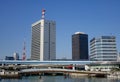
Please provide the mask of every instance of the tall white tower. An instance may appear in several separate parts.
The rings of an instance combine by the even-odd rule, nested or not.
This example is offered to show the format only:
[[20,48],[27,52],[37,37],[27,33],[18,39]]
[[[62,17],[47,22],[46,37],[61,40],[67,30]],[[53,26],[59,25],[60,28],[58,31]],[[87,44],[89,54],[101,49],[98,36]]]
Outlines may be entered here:
[[31,52],[31,59],[34,60],[41,60],[39,61],[49,60],[56,59],[56,22],[51,20],[45,20],[45,11],[43,8],[42,13],[42,19],[32,24],[32,37]]

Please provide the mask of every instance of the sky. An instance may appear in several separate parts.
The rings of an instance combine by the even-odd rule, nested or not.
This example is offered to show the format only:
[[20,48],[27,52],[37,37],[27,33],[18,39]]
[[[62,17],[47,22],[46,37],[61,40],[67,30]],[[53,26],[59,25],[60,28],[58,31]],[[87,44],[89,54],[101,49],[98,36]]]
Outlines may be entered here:
[[65,57],[69,59],[70,59],[72,55],[71,36],[76,32],[83,32],[89,35],[89,42],[94,37],[96,37],[104,35],[112,35],[116,36],[117,44],[117,49],[120,53],[120,0],[0,0],[0,59],[4,59],[6,55],[7,56],[13,56],[14,51],[15,52],[19,53],[20,57],[22,56],[23,46],[24,40],[26,43],[26,52],[27,58],[30,58],[31,54],[31,24],[41,19],[41,10],[44,8],[46,10],[45,19],[50,20],[55,20],[56,22],[56,53],[57,59],[63,58]]

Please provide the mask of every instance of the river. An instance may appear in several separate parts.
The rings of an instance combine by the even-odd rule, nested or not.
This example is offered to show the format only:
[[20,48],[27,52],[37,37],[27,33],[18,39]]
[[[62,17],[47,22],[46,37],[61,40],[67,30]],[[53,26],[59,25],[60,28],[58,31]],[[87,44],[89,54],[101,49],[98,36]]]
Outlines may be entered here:
[[83,77],[75,78],[60,76],[40,76],[42,77],[36,76],[31,76],[27,77],[23,77],[22,79],[1,79],[0,82],[120,82],[120,79],[113,79],[103,78],[99,78],[91,77],[93,78]]

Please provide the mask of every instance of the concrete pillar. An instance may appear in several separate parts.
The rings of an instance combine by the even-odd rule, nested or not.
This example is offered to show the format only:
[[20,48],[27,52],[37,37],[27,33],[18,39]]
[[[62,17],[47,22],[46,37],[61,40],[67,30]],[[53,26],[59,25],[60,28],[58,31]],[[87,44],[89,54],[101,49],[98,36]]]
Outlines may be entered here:
[[72,70],[75,70],[75,64],[73,64]]
[[48,67],[48,69],[51,69],[51,67]]
[[64,69],[65,69],[64,65],[63,68]]
[[2,65],[3,66],[4,66],[3,62]]

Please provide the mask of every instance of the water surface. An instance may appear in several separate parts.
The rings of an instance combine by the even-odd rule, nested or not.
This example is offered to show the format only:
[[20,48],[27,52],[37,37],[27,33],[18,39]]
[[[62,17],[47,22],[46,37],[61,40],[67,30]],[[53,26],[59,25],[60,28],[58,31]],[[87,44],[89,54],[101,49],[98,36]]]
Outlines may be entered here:
[[83,77],[76,78],[66,77],[66,78],[63,76],[41,76],[41,79],[40,76],[30,76],[28,77],[24,77],[21,79],[4,79],[0,80],[0,82],[120,82],[120,79],[113,79],[103,78],[99,78],[91,77],[93,78]]

